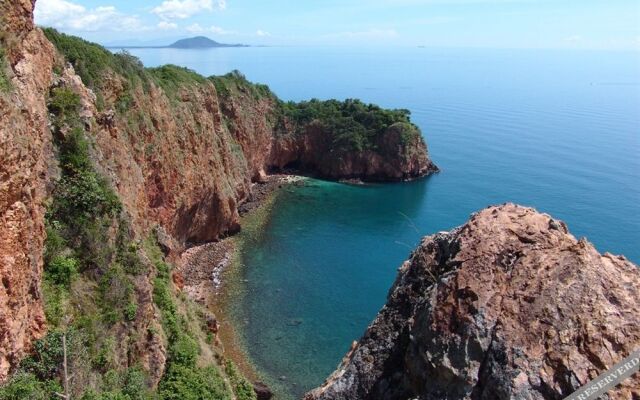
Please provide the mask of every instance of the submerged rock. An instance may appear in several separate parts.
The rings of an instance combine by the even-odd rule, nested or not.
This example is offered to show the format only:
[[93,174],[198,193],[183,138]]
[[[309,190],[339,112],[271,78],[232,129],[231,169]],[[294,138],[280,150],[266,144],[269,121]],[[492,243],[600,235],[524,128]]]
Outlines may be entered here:
[[257,400],[269,400],[273,397],[273,393],[272,392],[267,385],[263,383],[258,381],[253,384],[254,391],[256,395]]
[[[385,305],[357,345],[353,346],[339,367],[323,385],[304,396],[306,400],[338,399],[562,399],[640,347],[640,269],[623,257],[599,253],[585,239],[577,240],[569,233],[565,224],[535,210],[511,204],[488,208],[472,216],[468,223],[451,231],[426,237],[401,268]],[[637,373],[608,395],[613,399],[640,399],[640,378]]]

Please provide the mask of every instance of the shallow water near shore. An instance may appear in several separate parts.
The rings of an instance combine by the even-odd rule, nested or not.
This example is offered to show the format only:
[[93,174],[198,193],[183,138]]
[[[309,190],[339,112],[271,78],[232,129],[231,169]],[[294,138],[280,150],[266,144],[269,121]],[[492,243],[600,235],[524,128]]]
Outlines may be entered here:
[[236,279],[243,288],[232,301],[238,331],[254,364],[269,379],[285,389],[281,397],[299,397],[304,391],[318,385],[336,367],[353,340],[357,340],[383,303],[399,266],[422,236],[461,225],[471,213],[492,204],[510,201],[537,208],[565,221],[574,235],[587,237],[600,250],[624,255],[637,264],[640,257],[640,53],[585,51],[380,48],[246,48],[203,51],[132,49],[149,67],[168,62],[185,66],[207,75],[224,73],[238,68],[252,81],[266,83],[284,100],[355,97],[387,107],[411,109],[413,121],[423,129],[433,159],[443,172],[426,179],[402,184],[354,186],[309,179],[304,186],[288,186],[277,195],[265,224],[244,246],[241,256],[243,266]]

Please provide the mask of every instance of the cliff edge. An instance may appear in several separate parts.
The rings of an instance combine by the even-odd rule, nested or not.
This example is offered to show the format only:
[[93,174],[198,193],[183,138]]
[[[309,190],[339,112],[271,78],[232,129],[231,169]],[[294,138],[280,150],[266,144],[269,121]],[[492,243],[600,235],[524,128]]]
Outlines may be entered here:
[[[640,269],[623,257],[599,253],[585,239],[575,240],[564,223],[532,209],[511,204],[488,208],[472,216],[466,224],[451,231],[426,237],[400,269],[385,306],[324,385],[308,393],[306,400],[372,399],[562,399],[640,347],[640,294]],[[640,399],[640,378],[637,373],[608,395],[612,399]]]
[[0,291],[0,381],[6,376],[11,367],[15,366],[34,341],[45,334],[46,326],[41,294],[42,252],[45,236],[44,220],[45,210],[44,203],[47,193],[48,170],[53,158],[51,135],[48,128],[48,113],[46,103],[46,95],[50,82],[55,50],[40,31],[34,28],[32,17],[32,2],[25,0],[14,1],[2,0],[0,4],[0,273],[1,280]]

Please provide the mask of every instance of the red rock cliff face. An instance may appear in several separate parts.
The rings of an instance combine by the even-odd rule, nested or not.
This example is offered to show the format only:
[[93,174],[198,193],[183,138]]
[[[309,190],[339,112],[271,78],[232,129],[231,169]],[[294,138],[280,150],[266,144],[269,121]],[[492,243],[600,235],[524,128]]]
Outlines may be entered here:
[[33,2],[24,0],[1,0],[0,5],[0,33],[5,51],[2,74],[10,81],[10,87],[4,91],[0,90],[0,330],[0,379],[6,377],[10,367],[16,363],[29,348],[31,342],[45,334],[45,324],[40,295],[40,284],[42,269],[42,249],[44,238],[44,202],[48,177],[48,165],[52,152],[45,97],[49,87],[54,49],[39,30],[33,30],[32,13]]
[[[359,342],[323,386],[307,394],[306,399],[550,399],[562,399],[640,347],[640,296],[637,290],[640,284],[640,269],[622,257],[599,253],[585,239],[575,240],[563,223],[529,208],[507,204],[486,209],[473,216],[469,222],[453,231],[426,237],[408,261],[403,264],[385,305]],[[640,376],[636,375],[608,394],[613,399],[635,399],[640,397]]]
[[[306,127],[303,134],[299,135],[290,134],[276,137],[272,148],[269,166],[276,169],[290,167],[329,179],[356,179],[368,181],[395,181],[408,180],[424,176],[439,171],[429,158],[425,142],[418,132],[409,132],[415,128],[400,123],[390,126],[385,133],[377,138],[374,146],[376,150],[366,150],[357,152],[332,148],[331,136],[320,124],[313,123]],[[415,133],[407,139],[403,139],[403,133]]]
[[[226,232],[239,229],[237,206],[249,194],[253,166],[245,158],[236,141],[221,125],[217,99],[213,85],[209,84],[183,90],[179,104],[172,104],[159,88],[153,86],[148,94],[137,91],[130,112],[135,120],[132,127],[130,121],[112,116],[111,111],[98,113],[92,103],[88,105],[90,118],[97,120],[92,130],[95,134],[97,158],[106,175],[110,177],[127,209],[133,217],[134,225],[143,228],[159,224],[180,241],[199,242],[214,240]],[[246,140],[245,147],[258,146],[263,136],[259,132]]]

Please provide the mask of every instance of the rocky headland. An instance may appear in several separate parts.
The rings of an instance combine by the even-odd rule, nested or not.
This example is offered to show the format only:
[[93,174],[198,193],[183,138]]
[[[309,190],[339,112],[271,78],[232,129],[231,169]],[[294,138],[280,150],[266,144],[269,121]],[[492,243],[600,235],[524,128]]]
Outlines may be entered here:
[[[588,241],[572,236],[563,222],[529,208],[510,203],[481,210],[460,228],[426,237],[401,267],[386,304],[358,342],[354,344],[338,368],[323,385],[307,394],[305,400],[370,399],[562,399],[640,347],[640,269],[623,257],[598,253]],[[640,399],[640,374],[636,374],[608,394],[610,399]]]

